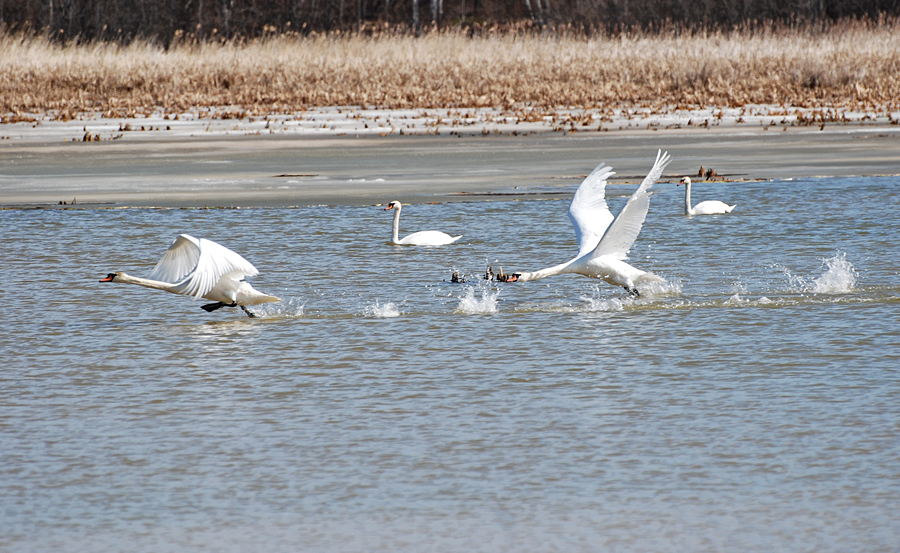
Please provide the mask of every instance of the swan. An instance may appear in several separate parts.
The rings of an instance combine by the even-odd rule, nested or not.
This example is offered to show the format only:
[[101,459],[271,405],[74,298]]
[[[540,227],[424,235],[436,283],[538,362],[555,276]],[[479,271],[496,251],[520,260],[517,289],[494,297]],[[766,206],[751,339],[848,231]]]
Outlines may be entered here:
[[723,202],[716,200],[702,202],[693,207],[691,205],[691,181],[690,177],[684,176],[676,187],[685,184],[685,206],[684,211],[685,215],[706,215],[730,213],[737,205],[730,206]]
[[403,205],[398,201],[391,201],[385,209],[385,211],[395,209],[393,220],[391,244],[398,245],[433,246],[437,246],[450,244],[460,239],[462,235],[454,237],[440,231],[422,231],[411,234],[405,237],[401,240],[398,238],[400,213]]
[[134,277],[122,272],[111,273],[99,281],[132,284],[197,298],[201,297],[215,302],[201,306],[207,313],[223,307],[239,307],[252,318],[256,316],[245,307],[270,302],[280,302],[281,298],[259,292],[242,278],[258,275],[257,269],[239,254],[211,240],[199,239],[182,233],[175,239],[147,278]]
[[525,282],[565,273],[574,273],[589,277],[601,279],[611,284],[624,287],[631,296],[640,296],[637,285],[652,282],[664,282],[662,278],[654,274],[640,270],[624,262],[628,252],[640,232],[649,208],[649,190],[659,177],[672,158],[659,150],[656,160],[651,170],[620,212],[614,219],[605,200],[605,188],[609,177],[614,174],[610,167],[603,164],[598,165],[577,189],[569,209],[569,216],[574,228],[579,249],[575,258],[559,265],[532,272],[515,273],[509,277],[508,282]]

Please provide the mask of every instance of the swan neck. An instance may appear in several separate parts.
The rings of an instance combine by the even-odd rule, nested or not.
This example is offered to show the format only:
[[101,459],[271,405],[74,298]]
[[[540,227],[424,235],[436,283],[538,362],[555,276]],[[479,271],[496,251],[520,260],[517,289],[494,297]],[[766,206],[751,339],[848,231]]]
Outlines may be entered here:
[[392,243],[396,244],[399,243],[399,229],[400,207],[396,207],[394,212],[392,228]]
[[693,215],[694,211],[691,204],[691,184],[686,182],[685,186],[685,208],[684,210],[686,215]]
[[174,285],[170,283],[137,277],[132,276],[124,273],[119,273],[113,281],[117,283],[132,284],[154,289],[157,289],[177,293],[173,291]]
[[573,263],[570,261],[559,265],[547,268],[532,272],[519,273],[518,281],[523,282],[542,279],[545,278],[568,272],[566,269]]

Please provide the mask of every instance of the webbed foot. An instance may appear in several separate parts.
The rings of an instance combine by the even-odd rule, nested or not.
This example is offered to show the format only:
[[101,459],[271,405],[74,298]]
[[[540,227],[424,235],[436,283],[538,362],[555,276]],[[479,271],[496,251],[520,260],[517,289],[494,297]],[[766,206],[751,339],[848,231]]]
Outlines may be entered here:
[[222,302],[217,302],[213,303],[207,304],[201,306],[201,308],[208,312],[214,311],[224,307],[233,307],[237,306],[236,302],[229,304]]

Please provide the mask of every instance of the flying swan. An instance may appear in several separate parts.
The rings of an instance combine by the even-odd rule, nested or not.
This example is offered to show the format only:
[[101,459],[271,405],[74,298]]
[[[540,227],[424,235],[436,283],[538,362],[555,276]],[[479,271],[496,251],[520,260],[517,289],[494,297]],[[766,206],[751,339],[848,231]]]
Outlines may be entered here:
[[704,201],[693,207],[691,205],[691,181],[690,177],[684,176],[677,186],[685,185],[685,206],[684,211],[685,215],[706,215],[730,213],[737,205],[730,206],[719,200]]
[[540,279],[559,274],[574,273],[589,277],[601,279],[611,284],[624,287],[631,296],[640,296],[637,285],[652,282],[663,282],[661,277],[635,268],[623,261],[640,232],[649,208],[649,189],[659,178],[672,157],[659,151],[652,169],[616,217],[612,215],[605,199],[605,188],[609,177],[614,174],[610,167],[600,163],[584,180],[575,193],[568,214],[574,228],[579,248],[577,256],[568,262],[548,268],[532,272],[514,273],[507,282],[523,282]]
[[198,298],[204,298],[215,302],[201,306],[208,313],[223,307],[239,307],[252,318],[256,316],[245,307],[282,300],[280,298],[259,292],[242,279],[259,274],[257,269],[239,254],[215,242],[182,234],[175,239],[147,278],[134,277],[122,272],[111,273],[99,281],[132,284]]
[[440,231],[422,231],[411,234],[400,240],[398,236],[399,232],[399,221],[402,204],[398,201],[391,201],[385,209],[386,210],[395,209],[393,220],[391,244],[398,245],[433,246],[437,246],[450,244],[461,238],[462,235],[454,237]]

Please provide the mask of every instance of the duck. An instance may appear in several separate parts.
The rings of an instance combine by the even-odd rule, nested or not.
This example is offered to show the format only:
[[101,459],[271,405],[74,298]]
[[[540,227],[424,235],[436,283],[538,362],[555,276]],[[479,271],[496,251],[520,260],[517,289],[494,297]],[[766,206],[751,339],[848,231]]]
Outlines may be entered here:
[[695,206],[691,207],[691,178],[685,175],[676,186],[685,185],[685,204],[684,211],[685,215],[709,215],[730,213],[736,206],[736,204],[730,206],[722,201],[714,200],[709,200],[701,202]]
[[448,245],[460,239],[463,235],[455,236],[455,237],[443,232],[432,230],[416,232],[405,237],[401,240],[399,237],[399,221],[402,205],[399,201],[392,201],[385,207],[385,211],[394,209],[391,244],[396,245],[437,246]]
[[635,267],[625,262],[628,252],[639,234],[649,209],[650,188],[661,176],[672,157],[660,150],[650,171],[616,217],[612,215],[605,198],[605,189],[608,178],[615,174],[611,167],[600,163],[584,180],[576,191],[567,213],[574,228],[579,249],[577,255],[567,262],[533,272],[515,272],[505,282],[526,282],[566,273],[572,273],[603,280],[610,284],[623,287],[632,297],[640,296],[639,285],[666,281],[662,277]]
[[281,298],[258,291],[243,279],[258,274],[258,270],[241,255],[211,240],[195,238],[186,234],[179,234],[169,247],[147,278],[136,277],[120,271],[110,273],[98,282],[107,282],[136,285],[191,297],[195,299],[202,298],[213,301],[200,307],[209,313],[225,307],[238,307],[253,319],[257,316],[247,307],[272,302],[281,302]]

